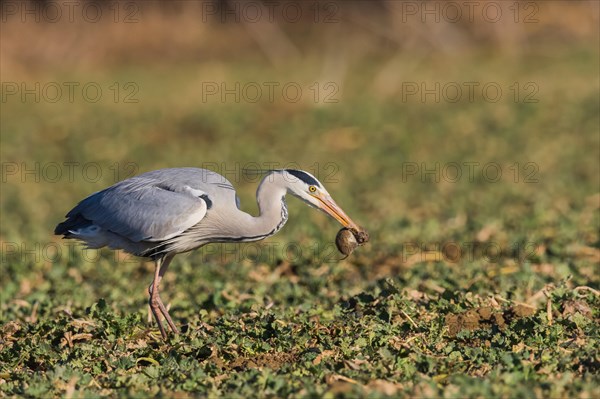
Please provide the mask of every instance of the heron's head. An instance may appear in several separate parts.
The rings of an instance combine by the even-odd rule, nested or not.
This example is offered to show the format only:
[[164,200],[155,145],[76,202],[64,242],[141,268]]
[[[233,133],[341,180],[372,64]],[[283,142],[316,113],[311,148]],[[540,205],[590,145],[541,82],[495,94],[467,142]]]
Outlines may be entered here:
[[307,172],[293,169],[286,169],[280,171],[285,182],[285,185],[289,193],[304,201],[311,206],[316,208],[326,213],[346,227],[351,229],[360,230],[357,224],[353,222],[333,199],[323,185],[314,176]]

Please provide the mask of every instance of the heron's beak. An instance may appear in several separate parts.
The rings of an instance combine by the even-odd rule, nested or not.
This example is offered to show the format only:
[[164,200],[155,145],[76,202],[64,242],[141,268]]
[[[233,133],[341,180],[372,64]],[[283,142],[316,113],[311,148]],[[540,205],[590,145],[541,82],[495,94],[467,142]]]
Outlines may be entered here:
[[360,227],[349,218],[346,214],[335,202],[330,196],[326,194],[320,193],[313,195],[319,202],[319,208],[341,223],[345,227],[356,231],[360,231]]

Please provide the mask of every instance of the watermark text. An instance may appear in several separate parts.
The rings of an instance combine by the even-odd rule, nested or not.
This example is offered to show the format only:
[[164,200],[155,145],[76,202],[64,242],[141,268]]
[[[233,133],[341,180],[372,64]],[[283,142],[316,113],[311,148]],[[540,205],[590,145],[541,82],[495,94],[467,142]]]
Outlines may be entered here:
[[401,179],[403,183],[413,180],[419,181],[423,183],[438,183],[442,182],[457,183],[462,181],[466,181],[470,183],[478,182],[495,183],[500,181],[504,178],[515,183],[539,183],[539,165],[534,162],[515,162],[504,166],[496,162],[487,162],[483,163],[474,161],[463,161],[461,162],[449,162],[445,163],[435,162],[403,162],[401,168]]
[[75,81],[61,82],[25,82],[5,81],[0,84],[0,100],[2,104],[11,101],[19,101],[23,103],[56,103],[60,102],[69,103],[81,102],[90,103],[97,103],[103,99],[111,101],[115,103],[139,103],[138,92],[139,94],[139,86],[134,82],[114,82],[109,85],[101,84],[97,82],[79,82]]

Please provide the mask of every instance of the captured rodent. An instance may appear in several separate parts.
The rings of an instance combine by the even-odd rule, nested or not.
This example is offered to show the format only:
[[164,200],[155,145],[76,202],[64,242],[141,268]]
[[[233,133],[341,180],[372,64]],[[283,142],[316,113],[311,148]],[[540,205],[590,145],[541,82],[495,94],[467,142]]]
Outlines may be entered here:
[[336,236],[336,245],[339,251],[347,257],[359,246],[365,244],[369,239],[368,233],[364,230],[357,231],[357,230],[345,228],[341,228],[338,232]]

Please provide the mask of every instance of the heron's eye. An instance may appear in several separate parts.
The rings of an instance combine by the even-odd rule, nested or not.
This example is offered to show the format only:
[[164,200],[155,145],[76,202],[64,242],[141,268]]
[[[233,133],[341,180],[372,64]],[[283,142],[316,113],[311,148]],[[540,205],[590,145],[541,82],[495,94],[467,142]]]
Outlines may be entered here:
[[316,186],[311,185],[310,187],[309,185],[309,191],[312,193],[316,192],[317,189]]

